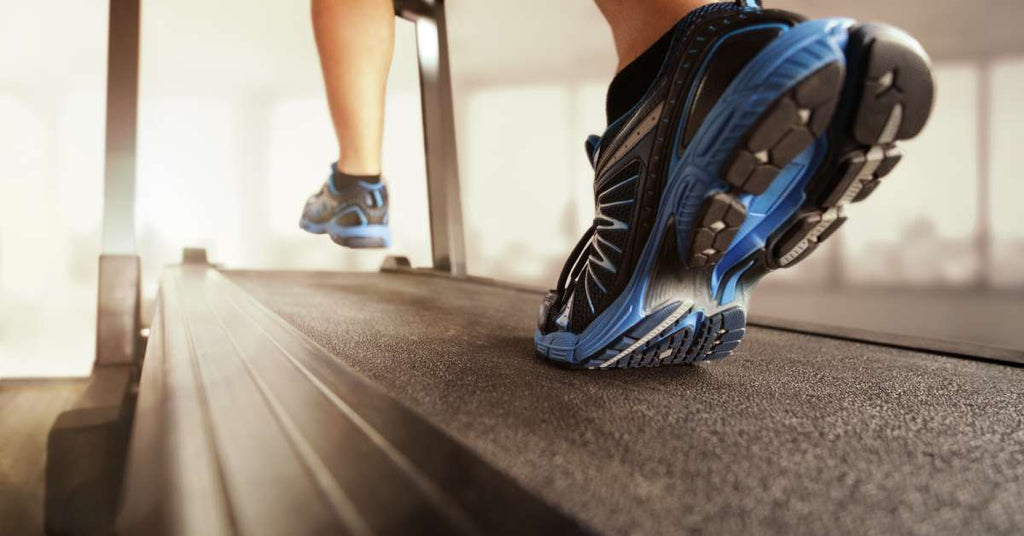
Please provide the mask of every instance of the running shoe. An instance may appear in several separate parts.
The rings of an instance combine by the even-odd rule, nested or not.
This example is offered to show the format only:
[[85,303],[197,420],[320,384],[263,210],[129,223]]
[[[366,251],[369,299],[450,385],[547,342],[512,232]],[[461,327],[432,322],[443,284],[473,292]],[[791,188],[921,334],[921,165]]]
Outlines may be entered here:
[[760,278],[774,270],[792,266],[808,256],[844,222],[846,206],[870,196],[902,157],[896,142],[919,134],[932,109],[933,83],[928,56],[912,37],[893,27],[837,17],[808,21],[797,15],[740,1],[708,5],[695,11],[674,26],[671,46],[654,83],[636,106],[586,143],[595,174],[596,217],[566,262],[555,289],[548,293],[541,306],[535,342],[539,355],[554,361],[582,368],[624,368],[696,363],[724,358],[737,348],[744,333],[749,294]]
[[[388,225],[388,194],[383,181],[377,182],[356,181],[336,189],[330,177],[319,191],[307,199],[300,221],[300,228],[315,234],[328,234],[335,243],[349,248],[386,248],[391,246],[391,235]],[[336,172],[332,164],[332,178]]]

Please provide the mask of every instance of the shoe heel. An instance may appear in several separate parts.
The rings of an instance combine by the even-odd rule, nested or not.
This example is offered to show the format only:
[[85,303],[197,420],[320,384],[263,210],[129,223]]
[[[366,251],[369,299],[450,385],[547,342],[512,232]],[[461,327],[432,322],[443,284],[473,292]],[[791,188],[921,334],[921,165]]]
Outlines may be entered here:
[[[746,195],[758,196],[765,193],[784,169],[826,132],[831,124],[841,97],[846,74],[845,59],[839,46],[845,42],[849,22],[824,20],[806,23],[789,31],[800,38],[779,37],[779,47],[770,47],[755,57],[745,69],[760,73],[758,80],[784,80],[776,83],[779,92],[750,121],[725,158],[714,169],[727,191],[714,193],[706,198],[690,218],[681,209],[677,214],[677,222],[693,221],[691,229],[679,226],[679,252],[689,268],[698,268],[715,265],[725,256],[747,216],[748,210],[741,198]],[[785,54],[783,61],[774,60],[778,54]]]
[[929,57],[917,41],[900,29],[880,24],[863,24],[852,30],[848,58],[853,73],[847,91],[848,97],[856,106],[849,134],[864,147],[845,156],[845,175],[824,203],[833,205],[861,201],[871,194],[900,161],[902,153],[896,142],[912,138],[919,134],[929,119],[934,104],[934,84]]
[[915,39],[901,30],[887,25],[870,23],[855,27],[851,32],[850,57],[848,61],[854,65],[853,75],[859,97],[852,133],[857,142],[866,145],[879,145],[912,138],[919,134],[930,116],[934,97],[934,83],[927,54]]
[[368,225],[360,227],[345,227],[328,225],[328,234],[335,243],[342,246],[356,249],[387,248],[391,246],[392,242],[390,229],[385,225]]
[[[632,343],[624,349],[613,346],[606,350],[605,360],[597,369],[659,367],[665,365],[690,365],[703,362],[719,360],[728,356],[738,347],[745,332],[746,315],[742,308],[735,307],[709,315],[692,309],[692,304],[678,305],[677,313],[662,320],[658,313],[653,314],[632,330],[618,343],[619,347]],[[663,322],[652,330],[651,325],[655,319]]]
[[784,168],[826,131],[831,123],[841,96],[845,71],[842,60],[829,63],[799,81],[770,105],[738,144],[731,158],[722,166],[721,177],[733,189],[730,193],[719,192],[706,199],[695,222],[692,239],[688,248],[681,250],[689,267],[697,268],[715,264],[723,257],[747,215],[747,209],[737,196],[744,194],[762,195]]
[[837,127],[850,141],[845,144],[833,178],[820,185],[810,184],[809,189],[816,204],[801,211],[773,243],[768,260],[770,268],[790,267],[803,260],[846,221],[846,208],[850,203],[862,201],[870,195],[901,160],[902,153],[896,142],[914,137],[922,130],[930,115],[934,97],[934,84],[928,56],[918,42],[901,30],[882,24],[864,24],[852,28],[846,54],[849,75],[843,93],[843,103],[837,115]]
[[389,248],[391,244],[390,238],[372,237],[354,237],[340,238],[331,237],[336,244],[346,247],[356,249],[370,249]]

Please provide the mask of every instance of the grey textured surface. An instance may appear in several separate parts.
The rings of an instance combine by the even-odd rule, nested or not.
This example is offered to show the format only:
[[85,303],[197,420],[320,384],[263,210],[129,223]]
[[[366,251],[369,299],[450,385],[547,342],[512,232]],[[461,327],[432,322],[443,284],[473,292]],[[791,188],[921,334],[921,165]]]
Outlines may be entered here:
[[571,371],[552,366],[534,357],[532,337],[538,294],[412,274],[229,273],[231,279],[338,357],[474,449],[530,489],[606,534],[738,533],[851,534],[1021,533],[1024,523],[1024,369],[752,327],[735,356],[708,366],[616,371]]

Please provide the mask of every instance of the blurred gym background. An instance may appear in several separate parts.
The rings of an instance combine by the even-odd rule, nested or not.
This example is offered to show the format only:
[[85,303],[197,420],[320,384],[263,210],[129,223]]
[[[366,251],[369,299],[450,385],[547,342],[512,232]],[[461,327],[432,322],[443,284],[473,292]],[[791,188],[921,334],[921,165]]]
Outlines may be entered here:
[[[934,59],[939,94],[932,121],[921,137],[903,145],[908,156],[868,203],[856,206],[844,230],[802,265],[769,278],[753,301],[754,312],[769,316],[1024,349],[1024,217],[1019,206],[1024,194],[1017,150],[1024,125],[1024,4],[1018,0],[959,1],[953,0],[775,0],[769,6],[799,11],[811,16],[846,15],[900,25],[920,39]],[[213,261],[235,268],[326,270],[376,270],[385,253],[348,251],[297,229],[303,200],[325,179],[335,149],[306,4],[292,0],[240,1],[143,1],[138,164],[138,243],[147,295],[154,295],[162,265],[178,261],[183,246],[207,247]],[[101,227],[107,19],[106,0],[0,0],[0,378],[87,375],[93,359],[97,273]],[[616,65],[609,31],[590,0],[522,0],[506,3],[447,0],[469,273],[541,287],[553,284],[564,258],[593,217],[592,174],[582,149],[584,136],[604,130],[604,92]],[[429,264],[429,236],[414,27],[400,20],[389,91],[383,167],[392,191],[395,252],[422,266]]]

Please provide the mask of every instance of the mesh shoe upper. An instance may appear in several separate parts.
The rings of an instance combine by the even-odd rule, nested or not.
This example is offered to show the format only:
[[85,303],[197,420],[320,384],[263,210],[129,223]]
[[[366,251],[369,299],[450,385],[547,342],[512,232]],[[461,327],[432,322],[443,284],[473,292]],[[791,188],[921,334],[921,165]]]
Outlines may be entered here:
[[344,186],[336,191],[328,180],[317,193],[309,197],[303,210],[302,220],[315,224],[325,224],[332,220],[338,225],[346,227],[351,226],[386,224],[388,211],[388,196],[386,187],[381,183],[368,183],[360,181]]
[[[797,16],[781,11],[765,11],[738,3],[717,3],[698,8],[676,24],[671,45],[657,77],[647,93],[633,109],[612,123],[601,137],[591,136],[587,141],[587,151],[595,170],[595,220],[565,264],[557,286],[544,301],[539,319],[541,332],[564,331],[580,333],[615,300],[628,283],[640,252],[647,241],[660,198],[664,175],[673,152],[685,150],[686,136],[681,136],[684,146],[672,146],[676,125],[688,122],[699,124],[703,116],[749,59],[775,36],[742,40],[730,37],[746,26],[771,20],[788,26],[800,22]],[[728,58],[714,57],[715,62],[707,61],[719,49],[728,50]]]

